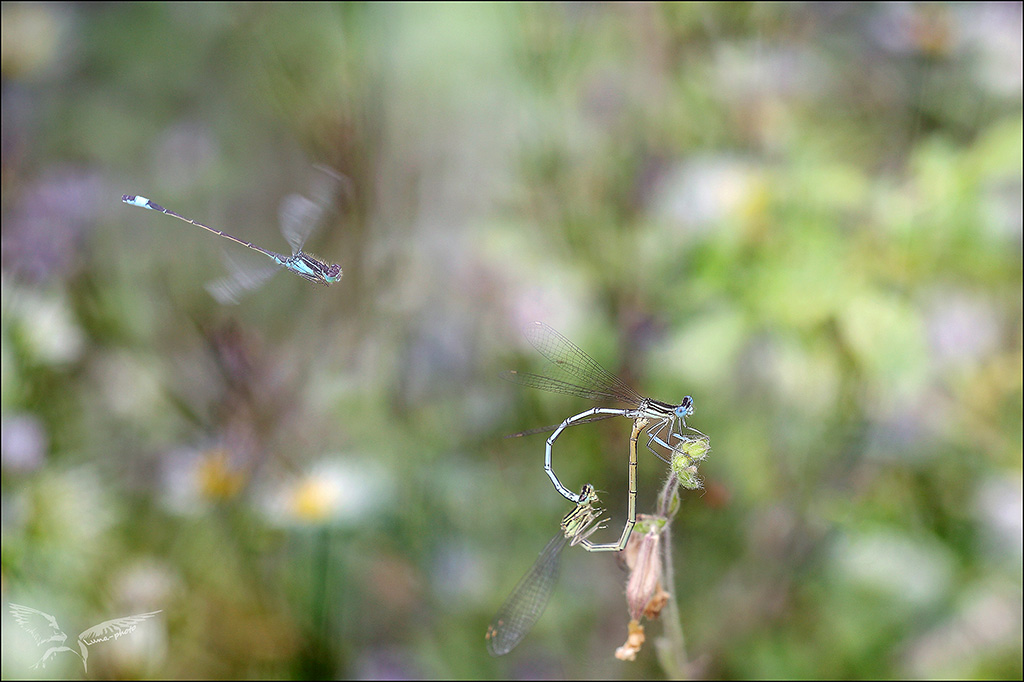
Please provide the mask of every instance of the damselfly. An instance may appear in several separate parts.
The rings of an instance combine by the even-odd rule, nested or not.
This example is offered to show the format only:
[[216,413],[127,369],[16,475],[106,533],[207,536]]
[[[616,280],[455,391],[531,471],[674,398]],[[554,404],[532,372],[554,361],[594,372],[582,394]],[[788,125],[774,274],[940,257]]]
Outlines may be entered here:
[[279,209],[280,229],[291,247],[292,253],[288,256],[264,249],[252,243],[185,217],[142,196],[122,195],[122,201],[127,204],[161,212],[206,230],[254,250],[270,258],[275,264],[256,268],[246,268],[231,264],[233,273],[208,285],[210,291],[221,303],[236,303],[239,295],[258,286],[282,268],[290,271],[309,281],[327,286],[341,280],[342,272],[340,265],[324,262],[303,250],[304,243],[331,204],[344,178],[326,167],[315,166],[328,177],[316,183],[309,198],[296,194],[289,195],[282,202]]
[[594,487],[585,483],[576,502],[576,507],[563,518],[560,532],[549,541],[532,567],[522,578],[505,601],[488,627],[485,637],[489,653],[495,657],[509,653],[519,643],[536,623],[546,606],[557,578],[561,551],[567,542],[574,545],[587,541],[588,536],[603,526],[598,520],[602,510],[596,506],[599,500]]
[[[510,371],[503,373],[503,378],[519,384],[548,391],[567,394],[595,401],[612,401],[628,404],[629,408],[596,407],[568,418],[556,427],[546,442],[544,469],[558,492],[571,501],[579,503],[579,497],[560,482],[552,467],[552,445],[567,427],[615,416],[622,416],[634,420],[633,440],[639,435],[636,426],[644,419],[641,429],[647,432],[647,448],[664,461],[669,461],[651,445],[665,447],[670,457],[692,438],[682,433],[687,427],[684,419],[693,413],[693,398],[686,395],[678,406],[642,396],[622,380],[606,370],[585,352],[546,324],[535,321],[524,328],[525,337],[550,363],[545,368],[547,375]],[[604,545],[584,544],[589,551],[618,551],[624,548],[635,519],[635,445],[631,443],[629,518],[619,542]]]

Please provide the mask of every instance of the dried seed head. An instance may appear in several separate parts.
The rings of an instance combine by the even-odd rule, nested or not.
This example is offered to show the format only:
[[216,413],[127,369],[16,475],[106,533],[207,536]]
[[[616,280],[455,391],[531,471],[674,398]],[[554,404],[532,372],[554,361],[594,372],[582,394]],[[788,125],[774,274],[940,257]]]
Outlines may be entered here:
[[645,635],[643,626],[636,620],[631,620],[628,627],[628,633],[626,642],[620,647],[616,649],[615,656],[617,659],[625,661],[632,661],[636,659],[636,655],[640,651],[645,640]]
[[660,532],[649,532],[640,538],[636,558],[626,588],[626,593],[631,619],[638,620],[643,615],[649,601],[654,597],[661,580],[662,570],[660,547]]

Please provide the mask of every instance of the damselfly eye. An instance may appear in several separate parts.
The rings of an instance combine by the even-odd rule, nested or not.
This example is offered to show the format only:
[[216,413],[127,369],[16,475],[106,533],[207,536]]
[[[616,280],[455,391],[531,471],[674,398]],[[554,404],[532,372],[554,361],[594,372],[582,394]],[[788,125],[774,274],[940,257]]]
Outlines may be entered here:
[[335,281],[340,278],[342,273],[340,265],[334,264],[329,267],[327,274],[327,278],[332,281]]
[[693,400],[691,396],[685,396],[680,405],[675,408],[675,413],[677,417],[685,417],[691,415],[693,412]]

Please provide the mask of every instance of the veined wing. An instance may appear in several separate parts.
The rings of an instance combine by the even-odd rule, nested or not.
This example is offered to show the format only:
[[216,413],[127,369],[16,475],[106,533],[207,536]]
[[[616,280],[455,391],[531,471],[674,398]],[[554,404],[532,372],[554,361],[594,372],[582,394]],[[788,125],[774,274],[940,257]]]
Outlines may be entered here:
[[563,379],[559,379],[545,375],[508,370],[500,374],[501,378],[511,382],[545,391],[571,395],[598,402],[620,401],[629,404],[638,404],[641,398],[633,396],[625,396],[621,390],[614,391],[596,387],[582,386]]
[[[555,424],[547,426],[534,428],[504,436],[503,438],[511,438],[522,437],[555,430],[561,424]],[[614,414],[600,414],[574,422],[574,425],[589,423],[618,416]]]
[[522,329],[526,338],[549,363],[550,375],[514,373],[515,378],[505,375],[508,380],[544,390],[574,395],[592,400],[616,400],[631,404],[639,404],[644,398],[623,381],[602,367],[584,351],[551,327],[541,322],[533,322]]
[[486,642],[489,653],[494,656],[500,656],[508,653],[518,644],[533,627],[543,612],[550,598],[558,573],[560,553],[568,539],[561,531],[549,541],[532,567],[523,577],[506,600],[488,627],[486,635]]

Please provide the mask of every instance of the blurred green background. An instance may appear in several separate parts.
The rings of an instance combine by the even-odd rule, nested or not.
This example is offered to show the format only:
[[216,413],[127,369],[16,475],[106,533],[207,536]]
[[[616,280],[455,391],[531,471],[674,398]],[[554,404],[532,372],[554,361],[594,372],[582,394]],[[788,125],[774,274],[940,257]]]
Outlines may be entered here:
[[[677,595],[692,677],[1020,677],[1022,669],[1022,61],[1020,4],[920,5],[162,5],[3,4],[2,14],[2,505],[3,677],[81,677],[81,661],[63,652],[43,672],[29,669],[44,653],[5,611],[9,601],[52,613],[69,637],[110,617],[163,609],[129,637],[91,647],[89,677],[252,678],[655,678],[667,675],[654,646],[663,624],[647,623],[649,643],[632,664],[614,659],[628,624],[623,571],[612,556],[566,549],[560,582],[544,616],[515,652],[494,660],[484,650],[484,628],[570,508],[542,473],[543,435],[504,440],[503,435],[558,422],[593,405],[504,383],[501,370],[539,371],[543,362],[519,332],[532,319],[551,324],[645,394],[674,403],[690,393],[697,408],[689,422],[712,438],[703,491],[686,493],[672,531]],[[354,189],[308,246],[345,269],[343,281],[326,290],[284,272],[234,306],[219,306],[203,288],[246,250],[167,216],[122,205],[121,194],[142,194],[181,213],[276,251],[288,250],[276,223],[278,202],[309,187],[314,162],[347,174]],[[570,489],[594,482],[618,528],[624,513],[628,421],[617,419],[568,430],[556,450],[556,470]],[[650,512],[666,466],[641,449],[638,511]]]

